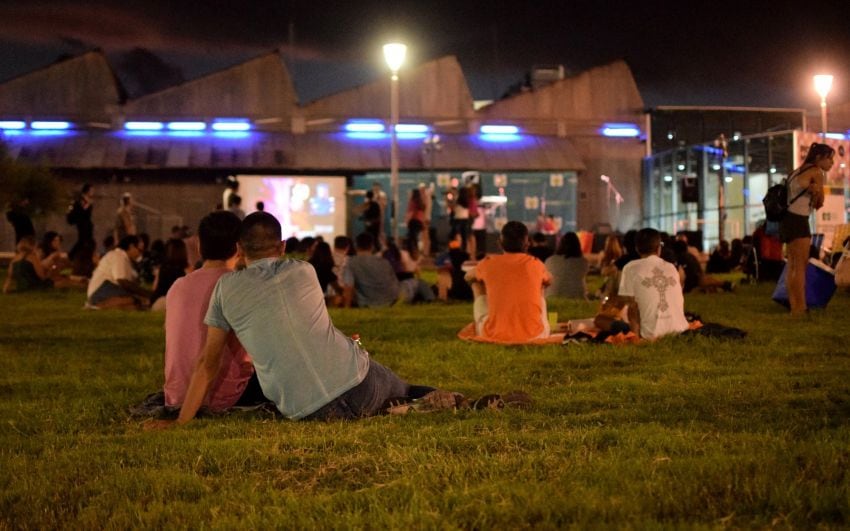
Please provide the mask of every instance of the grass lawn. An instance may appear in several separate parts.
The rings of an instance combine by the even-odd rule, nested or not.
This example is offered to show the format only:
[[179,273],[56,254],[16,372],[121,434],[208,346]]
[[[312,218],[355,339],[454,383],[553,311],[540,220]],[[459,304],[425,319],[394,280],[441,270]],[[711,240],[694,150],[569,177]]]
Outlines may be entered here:
[[[410,381],[459,391],[471,396],[523,388],[538,402],[528,411],[436,413],[329,423],[279,421],[245,414],[196,421],[185,429],[149,433],[126,413],[127,407],[162,385],[162,315],[82,311],[83,294],[66,292],[0,296],[0,528],[349,528],[482,529],[588,527],[634,528],[683,527],[844,527],[850,524],[850,296],[838,293],[826,311],[815,311],[809,321],[793,321],[769,298],[772,286],[744,286],[733,294],[687,295],[686,307],[710,321],[736,325],[751,332],[743,342],[672,338],[646,345],[515,348],[462,343],[454,335],[471,317],[471,304],[411,306],[379,310],[332,310],[335,325],[346,333],[358,333],[374,357]],[[554,300],[549,307],[563,319],[592,316],[596,304]]]

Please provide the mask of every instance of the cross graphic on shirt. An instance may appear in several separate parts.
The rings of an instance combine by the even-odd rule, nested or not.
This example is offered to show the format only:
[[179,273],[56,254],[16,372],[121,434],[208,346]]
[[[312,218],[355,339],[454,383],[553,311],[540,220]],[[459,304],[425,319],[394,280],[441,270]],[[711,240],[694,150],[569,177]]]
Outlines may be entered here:
[[666,299],[666,291],[668,287],[672,287],[677,284],[677,280],[672,277],[665,277],[663,272],[660,268],[656,267],[652,269],[653,277],[641,277],[641,285],[648,288],[653,287],[658,291],[660,299],[659,304],[659,311],[664,312],[670,307]]

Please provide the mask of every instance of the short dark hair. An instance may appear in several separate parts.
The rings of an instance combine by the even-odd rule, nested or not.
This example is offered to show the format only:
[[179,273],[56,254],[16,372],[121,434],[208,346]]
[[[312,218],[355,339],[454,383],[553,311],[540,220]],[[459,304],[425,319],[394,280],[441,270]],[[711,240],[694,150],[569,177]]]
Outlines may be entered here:
[[234,256],[237,251],[236,244],[239,239],[241,230],[241,222],[235,214],[229,211],[215,211],[204,217],[199,224],[198,233],[202,260],[226,260]]
[[355,246],[357,250],[374,250],[374,239],[372,235],[364,232],[356,236],[355,241]]
[[341,250],[350,248],[352,243],[350,238],[344,235],[340,235],[335,237],[333,244],[333,248]]
[[509,221],[503,226],[501,233],[501,244],[504,251],[508,253],[521,253],[525,251],[526,240],[528,236],[528,229],[526,225],[518,221]]
[[131,245],[138,246],[139,238],[135,235],[129,235],[122,237],[118,243],[117,247],[123,250],[128,250]]
[[635,246],[637,251],[641,256],[656,253],[660,246],[661,238],[660,234],[657,230],[650,228],[645,228],[638,231],[635,240]]
[[575,232],[570,231],[564,234],[560,240],[556,254],[563,256],[566,258],[577,258],[583,256],[580,240]]
[[688,246],[687,242],[680,240],[675,240],[672,244],[672,249],[676,256],[682,256],[688,253]]
[[266,212],[257,211],[244,218],[241,229],[240,238],[240,243],[247,257],[253,258],[262,256],[272,251],[281,241],[282,230],[279,221],[272,215]]

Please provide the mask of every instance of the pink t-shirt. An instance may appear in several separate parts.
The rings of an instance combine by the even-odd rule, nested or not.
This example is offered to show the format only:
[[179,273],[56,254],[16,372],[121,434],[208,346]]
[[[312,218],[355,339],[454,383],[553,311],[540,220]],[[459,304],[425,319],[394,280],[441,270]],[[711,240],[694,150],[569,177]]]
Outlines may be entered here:
[[[165,401],[167,406],[180,406],[183,402],[195,367],[206,341],[207,327],[204,322],[212,292],[219,278],[230,270],[223,268],[201,268],[175,281],[166,296],[166,312],[165,327],[166,339],[165,362]],[[238,401],[254,371],[252,361],[234,334],[230,331],[222,356],[223,369],[203,403],[215,411],[231,407]]]

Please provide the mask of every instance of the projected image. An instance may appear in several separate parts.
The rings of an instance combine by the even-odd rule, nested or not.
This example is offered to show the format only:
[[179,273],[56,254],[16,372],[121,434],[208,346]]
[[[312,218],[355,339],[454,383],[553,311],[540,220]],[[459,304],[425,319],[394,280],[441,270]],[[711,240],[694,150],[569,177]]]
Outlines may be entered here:
[[346,232],[345,177],[311,176],[270,176],[238,175],[239,193],[242,198],[242,207],[248,213],[255,211],[257,202],[262,201],[266,212],[273,214],[282,224],[284,237],[295,236],[299,238],[321,235],[327,240]]

